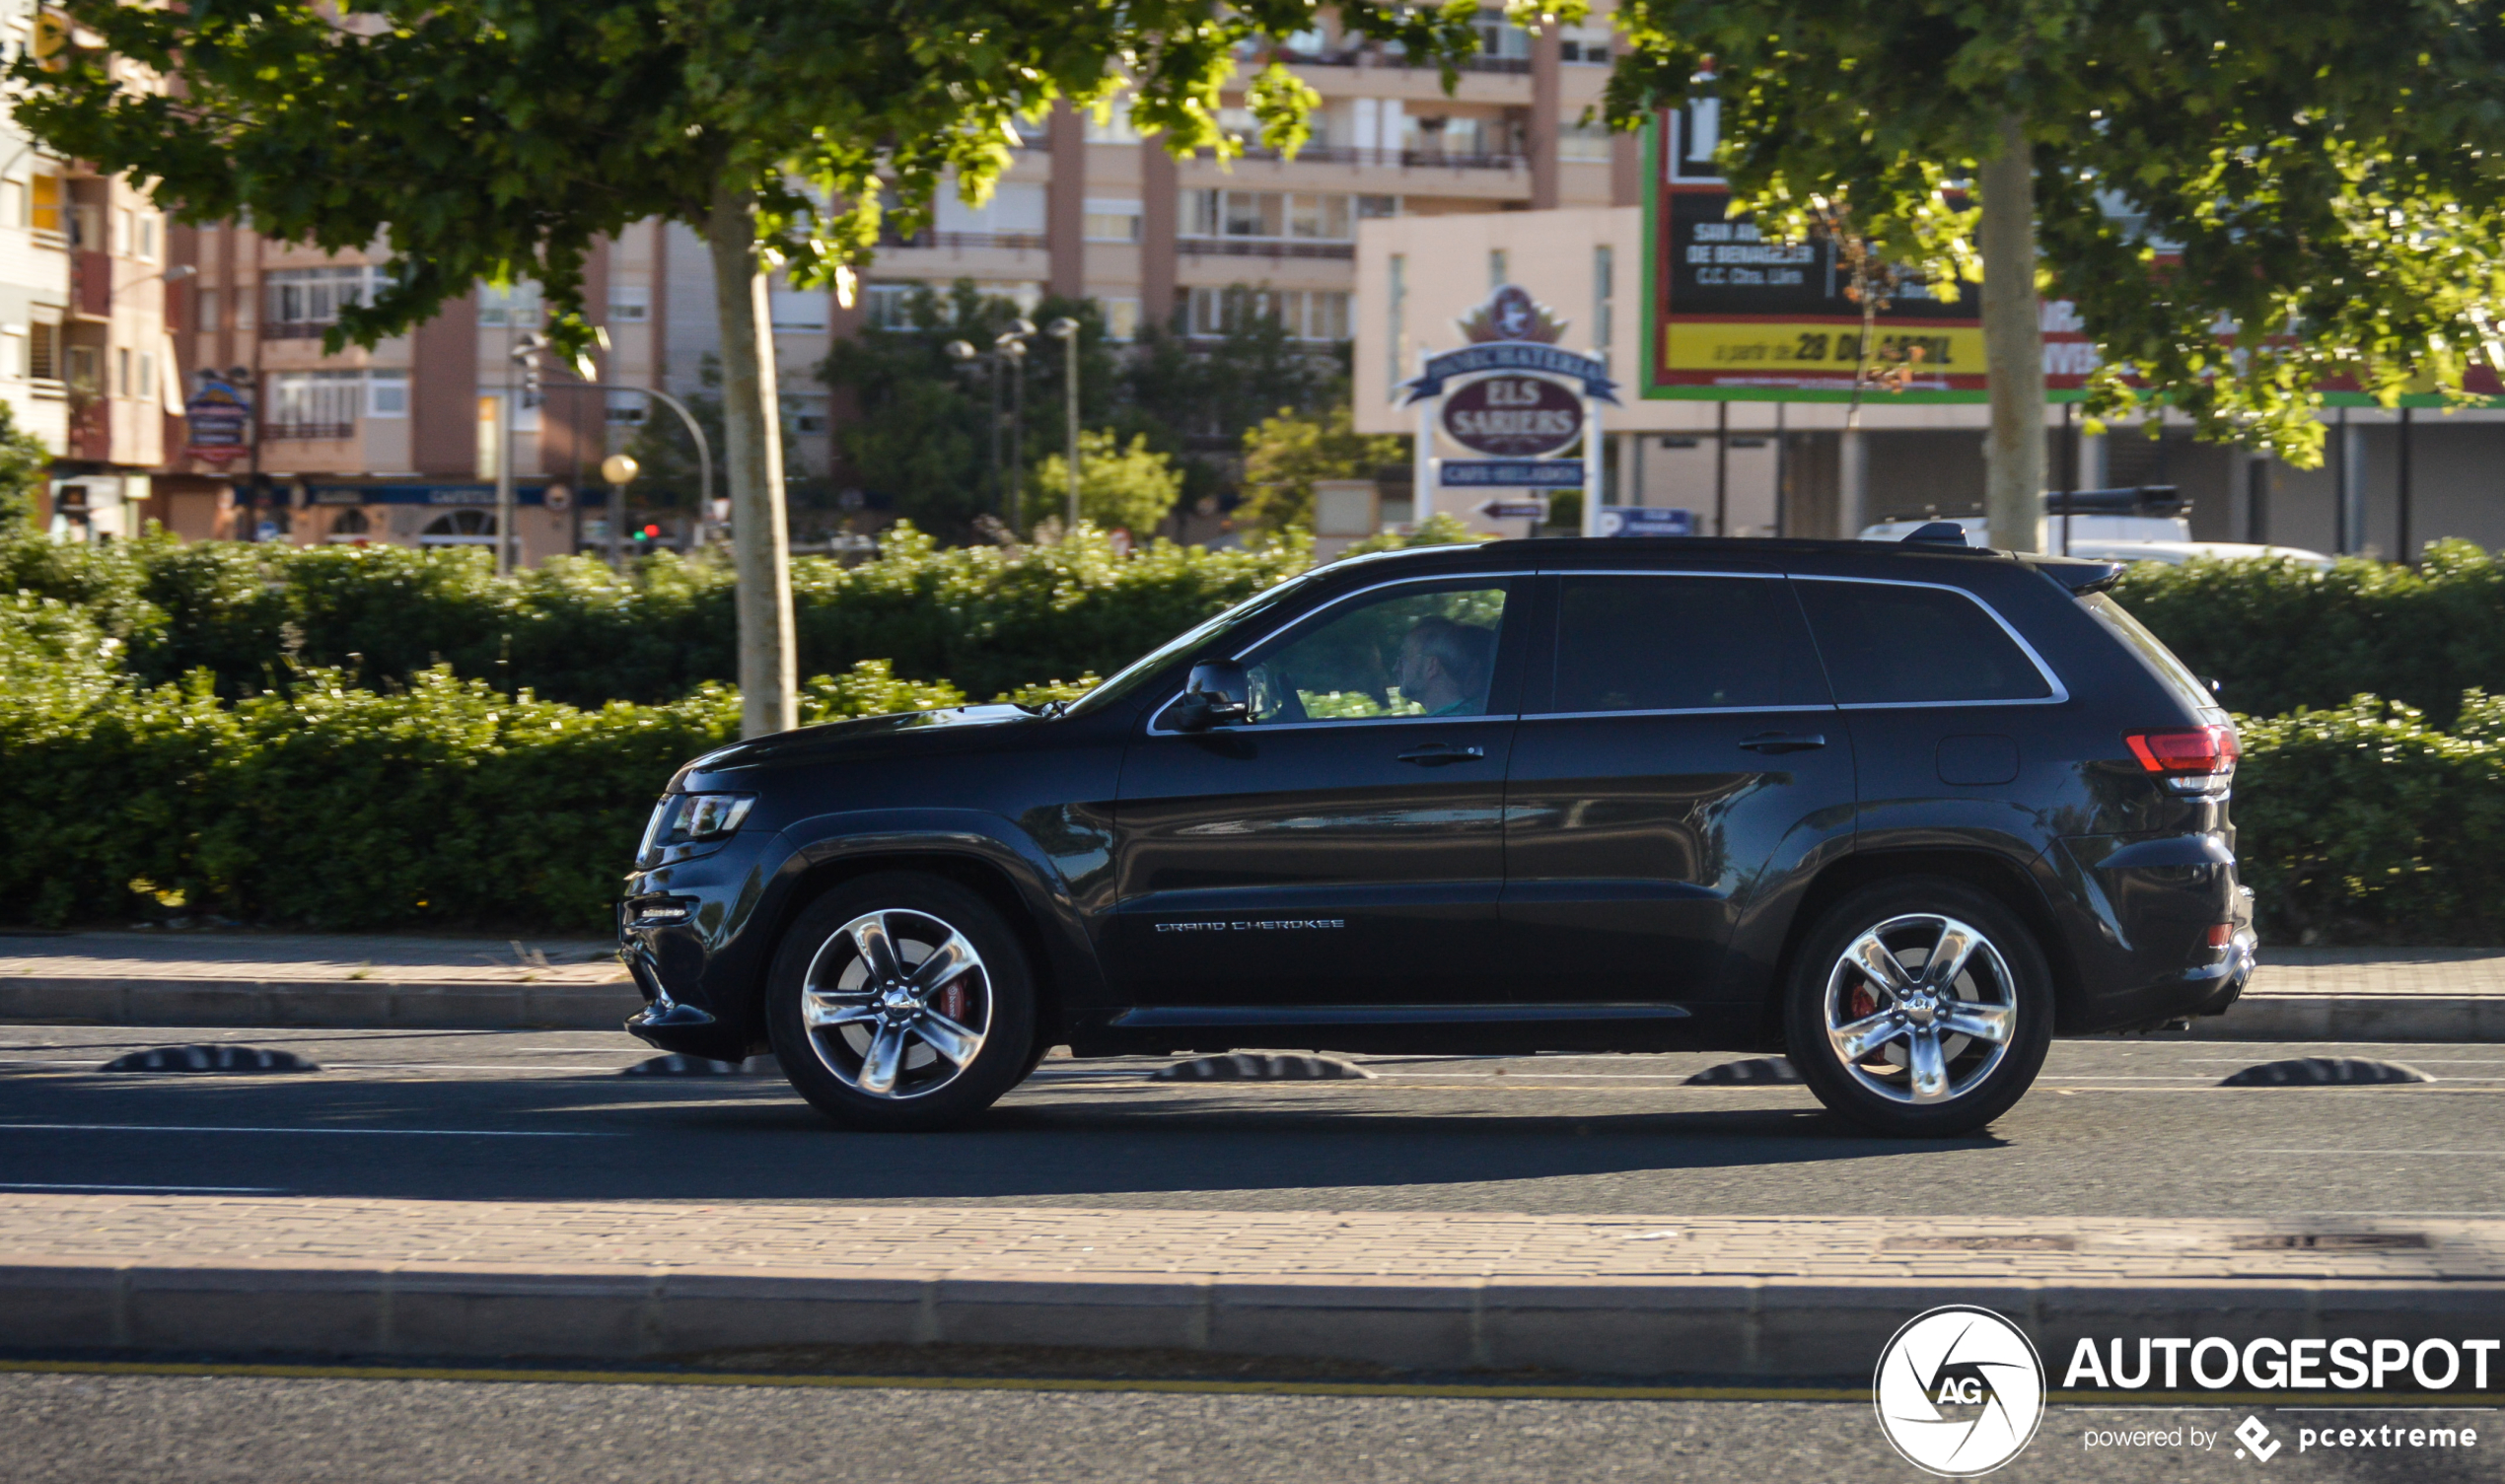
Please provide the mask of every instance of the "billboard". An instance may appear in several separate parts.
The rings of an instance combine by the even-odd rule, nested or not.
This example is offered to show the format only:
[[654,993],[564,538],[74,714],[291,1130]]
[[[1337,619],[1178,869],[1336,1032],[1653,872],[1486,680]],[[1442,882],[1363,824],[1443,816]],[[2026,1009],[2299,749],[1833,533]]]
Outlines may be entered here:
[[[1730,196],[1712,158],[1719,137],[1717,101],[1704,98],[1657,115],[1647,130],[1645,397],[1726,400],[1842,401],[1849,398],[1864,356],[1862,313],[1848,293],[1850,275],[1832,243],[1769,241],[1748,217],[1730,214]],[[1980,402],[1988,399],[1978,285],[1965,284],[1954,302],[1945,302],[1918,280],[1899,286],[1871,328],[1870,365],[1908,367],[1902,390],[1866,393],[1898,401]],[[2048,391],[2054,400],[2077,399],[2097,359],[2070,305],[2060,302],[2041,305]]]

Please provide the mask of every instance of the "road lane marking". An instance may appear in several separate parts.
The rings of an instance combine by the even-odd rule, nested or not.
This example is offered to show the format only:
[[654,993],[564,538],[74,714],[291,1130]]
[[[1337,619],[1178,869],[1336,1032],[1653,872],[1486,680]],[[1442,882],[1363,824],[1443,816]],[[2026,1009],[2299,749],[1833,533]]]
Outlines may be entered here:
[[284,1134],[468,1137],[565,1138],[630,1137],[626,1132],[595,1131],[476,1130],[367,1128],[145,1125],[66,1123],[0,1123],[0,1131],[94,1131],[110,1132]]
[[116,1193],[222,1194],[283,1194],[288,1192],[282,1187],[204,1186],[162,1184],[41,1183],[31,1182],[0,1182],[0,1190]]

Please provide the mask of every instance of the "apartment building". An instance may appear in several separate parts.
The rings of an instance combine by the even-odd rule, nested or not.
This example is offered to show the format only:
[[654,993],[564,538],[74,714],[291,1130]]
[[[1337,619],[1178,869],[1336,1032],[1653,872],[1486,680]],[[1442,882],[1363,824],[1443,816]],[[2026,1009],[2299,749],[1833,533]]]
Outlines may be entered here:
[[[164,459],[168,407],[179,408],[164,306],[169,257],[166,224],[144,196],[122,181],[48,156],[10,120],[0,116],[0,391],[18,428],[35,436],[56,457],[41,520],[62,539],[124,538],[137,533],[151,511],[151,473]],[[13,60],[34,45],[38,10],[32,0],[0,0],[0,53]],[[153,79],[133,69],[127,81],[153,88]]]
[[[965,279],[1030,306],[1048,293],[1097,298],[1118,338],[1151,322],[1209,336],[1243,314],[1272,315],[1318,346],[1353,336],[1357,228],[1360,221],[1633,203],[1640,193],[1640,156],[1632,141],[1582,122],[1606,83],[1610,34],[1603,22],[1533,37],[1482,13],[1482,50],[1448,97],[1438,75],[1324,25],[1278,53],[1323,97],[1312,142],[1293,161],[1257,148],[1239,161],[1176,160],[1118,118],[1103,124],[1064,108],[1032,131],[990,201],[973,209],[944,190],[932,229],[882,247],[849,310],[823,290],[774,289],[774,335],[795,479],[836,475],[832,408],[815,373],[836,336],[898,319],[911,293]],[[494,404],[509,397],[523,560],[603,544],[605,512],[584,477],[657,409],[629,388],[701,394],[719,340],[705,245],[685,226],[646,221],[603,245],[590,266],[591,318],[609,331],[601,394],[566,389],[552,376],[543,402],[510,386],[510,348],[540,321],[534,290],[483,288],[413,332],[366,350],[324,355],[321,340],[344,301],[369,289],[389,253],[313,254],[233,226],[174,231],[176,261],[198,270],[176,288],[188,391],[249,401],[257,439],[172,443],[157,509],[183,535],[438,545],[493,541]],[[1258,133],[1236,97],[1226,121],[1249,136]]]

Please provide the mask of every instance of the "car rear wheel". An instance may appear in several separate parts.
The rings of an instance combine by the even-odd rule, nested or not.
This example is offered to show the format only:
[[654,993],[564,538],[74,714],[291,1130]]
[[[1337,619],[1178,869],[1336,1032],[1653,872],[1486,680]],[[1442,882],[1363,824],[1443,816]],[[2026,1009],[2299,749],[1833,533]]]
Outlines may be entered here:
[[1036,1037],[1032,979],[1018,939],[997,911],[976,893],[952,882],[920,874],[895,873],[861,878],[830,890],[801,913],[777,950],[767,988],[768,1036],[792,1085],[825,1115],[847,1127],[868,1131],[928,1131],[964,1124],[1023,1080]]
[[1810,1088],[1829,1108],[1882,1133],[1914,1138],[1968,1133],[2004,1113],[2032,1086],[2049,1046],[2052,1016],[2050,973],[2038,940],[2017,915],[1985,892],[1948,878],[1916,878],[1865,886],[1822,915],[1796,954],[1785,996],[1790,1055]]

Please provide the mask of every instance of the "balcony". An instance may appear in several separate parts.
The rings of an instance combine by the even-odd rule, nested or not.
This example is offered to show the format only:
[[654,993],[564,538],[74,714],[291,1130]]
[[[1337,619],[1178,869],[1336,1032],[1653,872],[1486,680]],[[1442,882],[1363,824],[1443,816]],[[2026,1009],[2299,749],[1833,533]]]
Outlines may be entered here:
[[1243,152],[1243,160],[1291,164],[1341,164],[1362,167],[1513,171],[1528,168],[1527,156],[1510,153],[1449,153],[1441,151],[1323,146],[1309,146],[1299,151],[1291,160],[1279,150],[1249,144]]
[[264,321],[260,325],[260,339],[272,340],[319,339],[330,329],[335,321]]
[[104,395],[88,397],[74,412],[69,427],[69,455],[76,459],[102,462],[112,461],[110,400]]
[[70,253],[72,314],[78,318],[92,320],[110,320],[113,298],[112,261],[108,254],[98,250],[80,249]]
[[354,422],[272,422],[263,427],[262,436],[265,442],[298,441],[302,442],[346,440],[356,436],[357,426]]
[[[1349,48],[1336,51],[1301,52],[1282,48],[1272,53],[1275,59],[1293,65],[1334,67],[1368,67],[1402,70],[1439,70],[1434,68],[1412,68],[1403,56],[1363,48]],[[1467,74],[1528,75],[1533,70],[1530,58],[1509,58],[1478,55],[1457,63],[1457,71]]]
[[1045,234],[1021,232],[961,232],[925,230],[907,237],[886,233],[882,234],[880,247],[891,248],[1000,248],[1020,250],[1043,250],[1049,246]]
[[1274,240],[1241,239],[1179,238],[1177,244],[1179,253],[1188,256],[1201,256],[1326,259],[1353,260],[1354,243],[1278,241]]

